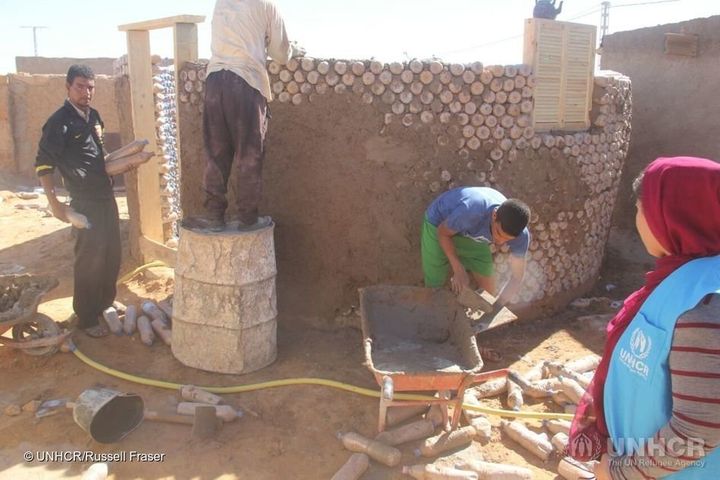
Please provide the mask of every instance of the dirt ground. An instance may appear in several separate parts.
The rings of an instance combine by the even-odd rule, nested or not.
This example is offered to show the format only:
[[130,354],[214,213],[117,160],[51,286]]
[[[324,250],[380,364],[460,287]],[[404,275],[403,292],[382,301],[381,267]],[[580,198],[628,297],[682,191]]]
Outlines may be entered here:
[[[202,441],[192,438],[189,426],[146,422],[116,445],[99,445],[74,423],[71,414],[64,412],[38,420],[28,412],[12,417],[0,414],[0,479],[76,479],[88,467],[87,463],[45,463],[24,461],[25,452],[64,451],[165,453],[164,461],[150,463],[130,462],[110,464],[111,479],[328,479],[350,457],[336,438],[336,432],[355,431],[368,436],[375,434],[378,400],[320,386],[290,386],[225,396],[227,402],[245,412],[242,418],[225,425],[216,440]],[[101,364],[143,377],[200,385],[237,385],[297,377],[320,377],[376,389],[374,379],[362,363],[361,333],[356,329],[318,330],[298,321],[290,312],[279,312],[278,361],[259,372],[241,376],[214,374],[187,368],[174,359],[169,348],[159,343],[148,349],[136,337],[109,337],[95,341],[81,334],[74,335],[79,349]],[[61,284],[47,295],[38,310],[60,322],[71,314],[72,276],[72,243],[70,228],[37,209],[18,209],[16,205],[47,204],[44,198],[26,201],[8,196],[0,204],[0,274],[20,265],[28,272],[57,275]],[[88,367],[72,354],[58,353],[49,357],[34,357],[0,346],[0,408],[37,399],[74,398],[86,388],[99,385],[142,395],[147,408],[170,412],[178,400],[177,392],[130,383]],[[512,366],[522,371],[538,360],[576,358],[601,349],[604,335],[597,327],[575,321],[580,314],[612,312],[609,306],[596,304],[592,309],[572,309],[531,321],[520,321],[484,335],[480,343],[500,350],[504,361],[486,365],[490,369]],[[650,262],[634,237],[614,232],[598,284],[587,296],[603,296],[618,300],[640,284]],[[494,428],[492,440],[484,445],[476,441],[466,450],[450,452],[435,462],[450,465],[460,456],[528,466],[538,479],[555,479],[556,459],[543,464]],[[142,272],[119,289],[118,300],[128,304],[147,298],[159,300],[172,293],[173,279],[166,271]],[[400,468],[388,469],[373,462],[364,480],[406,478]],[[423,462],[412,455],[417,443],[402,446],[404,466]],[[553,403],[530,402],[523,408],[538,411],[560,411]],[[0,180],[0,190],[16,190],[20,180],[4,175]],[[504,406],[504,400],[492,399],[485,403],[492,407]],[[130,271],[137,265],[125,262],[122,273]],[[124,197],[118,197],[122,212],[126,212]],[[539,421],[530,421],[531,428],[540,427]],[[617,287],[608,292],[608,283]],[[127,213],[120,213],[126,224]]]

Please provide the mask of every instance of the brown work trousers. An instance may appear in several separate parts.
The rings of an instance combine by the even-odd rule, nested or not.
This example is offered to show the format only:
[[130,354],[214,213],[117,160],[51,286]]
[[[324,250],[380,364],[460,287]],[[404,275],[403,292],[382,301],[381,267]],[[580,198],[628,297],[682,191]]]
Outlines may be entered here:
[[204,174],[205,208],[210,216],[222,218],[228,205],[226,196],[228,182],[233,166],[236,171],[237,200],[239,220],[248,226],[257,222],[259,205],[261,196],[261,177],[264,142],[268,120],[267,100],[259,91],[253,88],[241,77],[227,70],[210,73],[207,78],[204,104],[203,127],[204,144],[207,162]]

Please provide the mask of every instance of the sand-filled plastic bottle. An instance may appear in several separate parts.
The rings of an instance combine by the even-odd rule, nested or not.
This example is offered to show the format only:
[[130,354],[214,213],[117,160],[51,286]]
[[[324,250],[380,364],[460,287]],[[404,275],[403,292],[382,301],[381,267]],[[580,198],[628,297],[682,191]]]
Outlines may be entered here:
[[386,424],[389,426],[394,426],[416,416],[426,413],[428,409],[428,405],[421,405],[415,406],[392,407],[388,408],[386,418]]
[[471,426],[467,426],[450,432],[444,432],[437,436],[426,439],[425,441],[416,452],[417,455],[421,455],[425,457],[434,457],[443,452],[471,443],[476,434],[475,428]]
[[565,377],[559,377],[561,382],[560,388],[562,392],[566,394],[574,404],[579,404],[586,393],[585,389],[577,382],[571,378]]
[[519,385],[513,381],[508,377],[507,384],[507,402],[513,411],[519,411],[524,404],[524,400],[522,390]]
[[478,399],[483,398],[487,398],[496,396],[506,391],[507,387],[507,377],[503,377],[490,380],[476,387],[473,387],[472,390],[475,395]]
[[552,433],[556,434],[561,432],[569,435],[571,427],[571,422],[566,420],[556,419],[551,419],[543,421],[543,426]]
[[595,480],[596,478],[593,467],[591,465],[581,462],[579,462],[570,457],[566,457],[561,460],[558,465],[558,474],[563,478],[567,480]]
[[217,405],[222,402],[222,397],[206,391],[193,385],[183,385],[180,389],[181,397],[185,400],[192,402],[207,403],[205,404]]
[[119,318],[118,314],[114,307],[109,307],[102,311],[103,317],[109,328],[112,333],[116,335],[122,335],[123,331],[123,325]]
[[[216,416],[226,422],[230,422],[239,417],[238,413],[231,405],[214,405],[216,412]],[[208,405],[204,403],[192,402],[180,402],[177,407],[177,413],[183,415],[194,415],[196,407],[207,407]]]
[[442,426],[444,427],[443,423],[444,423],[446,418],[443,412],[442,406],[437,404],[433,404],[430,408],[426,414],[425,417],[426,420],[430,421],[436,425]]
[[593,354],[578,359],[572,360],[566,363],[565,366],[567,369],[572,370],[579,373],[583,373],[597,368],[600,362],[600,356]]
[[91,225],[86,216],[77,212],[68,206],[66,209],[65,213],[68,220],[75,228],[82,229],[90,229]]
[[376,440],[388,445],[392,446],[416,440],[424,439],[434,434],[435,425],[431,420],[422,419],[394,429],[382,432],[375,437]]
[[123,174],[131,170],[148,161],[154,156],[154,152],[141,152],[143,151],[133,154],[105,162],[105,168],[107,175],[112,176]]
[[127,305],[125,313],[125,317],[123,321],[123,330],[126,335],[132,335],[137,328],[137,310],[135,305]]
[[478,480],[478,477],[476,473],[472,471],[455,469],[456,468],[438,466],[431,464],[422,465],[404,466],[403,473],[411,476],[417,480]]
[[135,154],[142,151],[149,143],[145,138],[140,140],[136,140],[108,154],[105,158],[105,162],[111,162],[117,159]]
[[551,443],[558,454],[563,455],[567,448],[569,442],[569,438],[568,434],[561,432],[556,433],[551,439]]
[[532,471],[526,468],[513,465],[499,464],[476,460],[462,460],[456,464],[456,467],[466,470],[470,470],[476,473],[479,480],[532,480],[533,476]]
[[530,430],[523,424],[516,421],[510,422],[503,420],[501,424],[502,429],[510,438],[518,443],[543,461],[547,461],[553,450],[552,444],[542,436]]
[[155,334],[150,323],[150,319],[142,314],[137,320],[137,328],[140,335],[141,340],[144,344],[148,346],[152,346],[155,338]]
[[153,319],[151,322],[151,326],[157,335],[162,339],[165,344],[169,346],[171,345],[172,333],[170,329],[167,326],[164,321],[157,319]]
[[399,450],[378,441],[369,439],[353,432],[349,432],[344,434],[338,434],[338,437],[342,442],[346,449],[354,452],[365,453],[374,460],[391,467],[397,466],[400,462],[402,454]]
[[163,311],[153,302],[149,300],[147,300],[142,303],[141,308],[144,313],[154,320],[156,319],[167,323],[166,317]]

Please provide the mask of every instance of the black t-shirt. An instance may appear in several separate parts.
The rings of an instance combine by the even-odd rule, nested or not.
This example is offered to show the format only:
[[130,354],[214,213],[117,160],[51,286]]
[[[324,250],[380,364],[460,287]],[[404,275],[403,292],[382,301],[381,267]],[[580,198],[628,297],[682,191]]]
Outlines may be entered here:
[[97,111],[91,108],[87,122],[67,100],[64,105],[49,118],[43,127],[36,162],[36,171],[38,176],[54,173],[55,167],[60,171],[70,195],[78,199],[105,199],[113,197],[112,182],[110,177],[106,174],[103,147],[103,123]]

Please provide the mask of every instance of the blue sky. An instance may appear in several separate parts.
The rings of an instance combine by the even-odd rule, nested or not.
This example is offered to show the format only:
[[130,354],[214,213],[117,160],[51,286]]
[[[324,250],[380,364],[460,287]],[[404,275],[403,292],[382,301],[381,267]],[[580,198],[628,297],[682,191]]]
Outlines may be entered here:
[[[299,0],[275,0],[284,17],[290,36],[305,46],[310,56],[344,58],[378,58],[382,60],[398,60],[436,56],[446,61],[497,63],[521,63],[523,20],[531,15],[534,0],[365,0],[361,1]],[[39,25],[49,27],[38,31],[39,55],[53,57],[117,57],[126,52],[125,34],[117,30],[117,25],[180,14],[204,15],[208,18],[199,28],[200,57],[209,57],[209,26],[214,0],[0,0],[0,74],[15,71],[14,56],[33,56],[32,31],[21,26]],[[681,0],[665,3],[620,7],[624,4],[649,2],[653,0],[611,1],[610,33],[720,14],[720,3],[716,0]],[[563,13],[558,19],[600,25],[600,0],[566,0]],[[154,53],[171,57],[171,30],[162,30],[152,34],[151,47]]]

